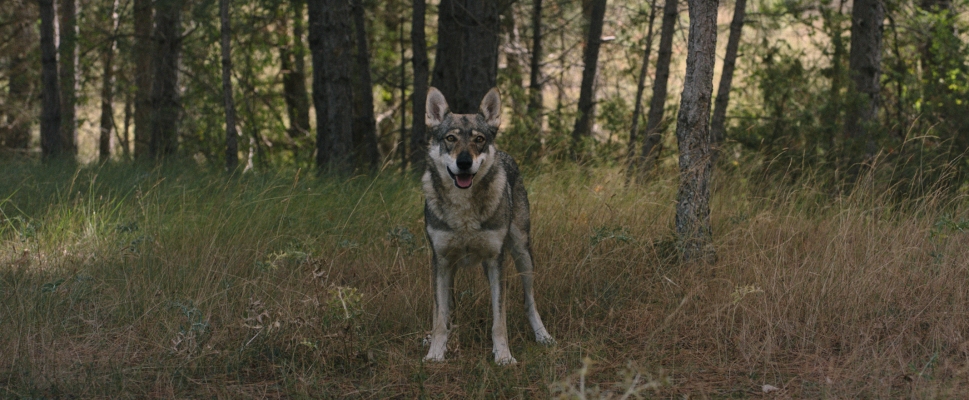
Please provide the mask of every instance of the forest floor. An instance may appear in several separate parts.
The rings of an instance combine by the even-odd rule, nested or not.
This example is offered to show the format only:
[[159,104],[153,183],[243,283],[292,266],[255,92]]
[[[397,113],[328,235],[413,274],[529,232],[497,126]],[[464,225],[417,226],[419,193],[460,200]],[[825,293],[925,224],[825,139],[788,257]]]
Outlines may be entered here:
[[865,179],[850,193],[832,192],[821,185],[793,184],[742,172],[717,173],[712,218],[718,260],[712,265],[678,263],[672,233],[676,179],[627,188],[616,170],[543,167],[524,173],[531,202],[538,308],[558,345],[546,348],[534,342],[520,300],[520,283],[510,272],[509,338],[516,365],[501,367],[492,363],[487,283],[479,268],[457,274],[454,324],[446,363],[422,363],[431,314],[430,256],[422,222],[422,197],[417,179],[386,170],[376,177],[317,178],[306,171],[234,177],[189,168],[145,169],[122,164],[80,169],[7,161],[0,175],[0,398],[455,398],[642,397],[955,398],[969,395],[969,206],[964,195],[931,191],[911,199]]

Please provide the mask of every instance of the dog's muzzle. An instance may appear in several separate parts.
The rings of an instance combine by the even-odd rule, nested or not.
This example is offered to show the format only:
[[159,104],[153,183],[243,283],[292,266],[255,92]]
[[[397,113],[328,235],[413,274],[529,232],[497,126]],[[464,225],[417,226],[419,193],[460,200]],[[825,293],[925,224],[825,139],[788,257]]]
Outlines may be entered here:
[[461,189],[469,189],[472,185],[475,174],[471,174],[463,173],[456,174],[451,171],[450,167],[447,167],[447,171],[454,182],[455,186]]

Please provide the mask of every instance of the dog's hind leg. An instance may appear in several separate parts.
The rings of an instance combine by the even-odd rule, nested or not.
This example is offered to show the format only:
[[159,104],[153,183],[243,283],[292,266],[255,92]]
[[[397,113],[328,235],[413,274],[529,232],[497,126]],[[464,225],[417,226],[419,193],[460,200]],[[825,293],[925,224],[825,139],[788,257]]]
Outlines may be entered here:
[[490,285],[490,291],[492,303],[493,319],[493,328],[492,332],[493,344],[493,351],[496,364],[503,365],[514,364],[518,362],[512,357],[508,343],[507,330],[507,314],[505,285],[502,276],[502,271],[501,264],[503,260],[503,254],[499,254],[498,258],[489,260],[483,262],[483,266]]
[[554,338],[548,333],[537,310],[534,297],[533,280],[534,266],[529,241],[527,235],[517,228],[513,226],[510,232],[511,238],[511,253],[515,262],[516,268],[521,277],[525,303],[526,315],[535,335],[536,341],[549,347],[555,343]]
[[450,314],[453,303],[453,279],[455,268],[449,261],[435,254],[432,263],[434,286],[434,310],[432,320],[432,331],[429,351],[424,359],[428,361],[444,361],[448,339]]

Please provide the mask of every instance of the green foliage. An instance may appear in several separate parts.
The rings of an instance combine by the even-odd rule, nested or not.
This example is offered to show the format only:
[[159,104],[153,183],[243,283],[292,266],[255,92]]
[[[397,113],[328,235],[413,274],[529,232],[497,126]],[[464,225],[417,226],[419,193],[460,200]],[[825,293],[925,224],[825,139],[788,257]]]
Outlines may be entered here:
[[577,109],[568,108],[560,103],[555,109],[548,113],[548,129],[545,136],[545,150],[544,154],[546,158],[554,163],[558,163],[566,161],[571,161],[570,150],[572,143],[571,135],[577,113]]
[[943,238],[950,234],[958,232],[959,233],[965,233],[969,232],[969,220],[963,219],[955,222],[950,214],[946,213],[941,215],[934,225],[930,235],[933,237],[939,236]]
[[407,255],[412,255],[413,253],[424,249],[417,237],[409,231],[407,227],[403,226],[397,226],[387,233],[387,236],[393,246],[403,249]]
[[499,70],[498,77],[498,83],[501,90],[501,99],[503,104],[510,106],[511,112],[505,115],[502,127],[496,140],[497,146],[515,157],[521,165],[532,165],[537,164],[542,154],[542,127],[536,124],[535,115],[529,115],[527,107],[528,99],[528,89],[519,83],[526,79],[521,74],[521,68],[515,69],[508,68]]
[[969,113],[964,112],[969,106],[969,67],[966,63],[969,47],[956,32],[964,31],[967,27],[966,21],[958,19],[950,10],[940,10],[937,6],[928,10],[920,8],[914,12],[909,23],[915,26],[918,33],[915,37],[920,54],[922,71],[922,95],[914,107],[915,112],[924,114],[937,123],[928,128],[929,134],[937,137],[942,141],[952,140],[956,151],[960,153],[969,149],[969,137],[965,133],[969,126]]
[[600,243],[607,240],[613,239],[620,242],[627,243],[633,240],[628,231],[625,227],[611,227],[601,226],[595,228],[593,233],[590,238],[590,243],[591,247],[594,247]]
[[[821,137],[824,126],[816,113],[818,104],[822,101],[824,93],[815,89],[815,82],[810,80],[813,74],[802,62],[804,52],[796,51],[784,40],[769,44],[766,40],[760,44],[747,46],[745,62],[755,69],[751,78],[740,84],[739,91],[761,94],[759,101],[741,105],[736,112],[741,123],[737,128],[728,130],[728,137],[749,150],[760,151],[772,158],[781,155],[787,159],[806,158],[815,162],[833,150],[833,136],[824,141]],[[780,162],[784,167],[788,162]]]
[[589,357],[582,359],[582,366],[571,375],[552,384],[550,389],[553,399],[609,399],[616,398],[625,399],[632,398],[637,399],[648,398],[660,389],[671,385],[671,380],[666,371],[660,370],[654,374],[637,367],[630,363],[620,372],[621,380],[608,386],[593,383],[588,381],[592,374],[594,363]]
[[625,151],[629,138],[629,133],[631,126],[632,105],[627,102],[624,97],[610,97],[598,103],[597,108],[597,120],[607,137],[604,141],[600,138],[597,142],[594,151],[601,165],[615,166]]
[[[866,150],[864,143],[847,141],[844,132],[845,112],[861,99],[854,89],[848,66],[850,12],[837,2],[794,2],[762,3],[765,12],[749,24],[762,35],[757,43],[742,43],[739,74],[748,78],[738,81],[729,111],[728,140],[727,162],[758,163],[768,172],[781,174],[791,179],[822,174],[832,183],[853,179],[854,174],[846,173]],[[931,12],[899,3],[889,3],[889,21],[885,24],[879,114],[865,129],[876,149],[875,159],[866,159],[865,163],[879,168],[878,179],[888,179],[909,190],[925,193],[934,189],[922,186],[941,184],[957,190],[969,166],[958,159],[969,147],[963,134],[969,126],[964,113],[954,111],[962,104],[969,104],[965,60],[969,52],[959,37],[951,34],[958,23],[946,12]],[[793,41],[785,33],[795,29],[806,33],[811,42]]]

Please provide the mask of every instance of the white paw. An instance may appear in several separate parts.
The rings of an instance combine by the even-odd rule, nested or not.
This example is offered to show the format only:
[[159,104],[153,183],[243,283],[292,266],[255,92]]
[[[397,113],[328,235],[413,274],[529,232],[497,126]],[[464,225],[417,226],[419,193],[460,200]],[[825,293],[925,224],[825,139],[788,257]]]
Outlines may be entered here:
[[508,356],[496,356],[495,359],[495,363],[500,366],[512,365],[517,364],[517,360],[512,357],[511,355],[506,355]]
[[550,335],[546,333],[542,334],[536,334],[536,340],[538,343],[548,347],[554,346],[556,343],[555,339]]
[[427,362],[444,362],[446,358],[442,355],[437,355],[427,354],[429,355],[425,356],[423,360]]

